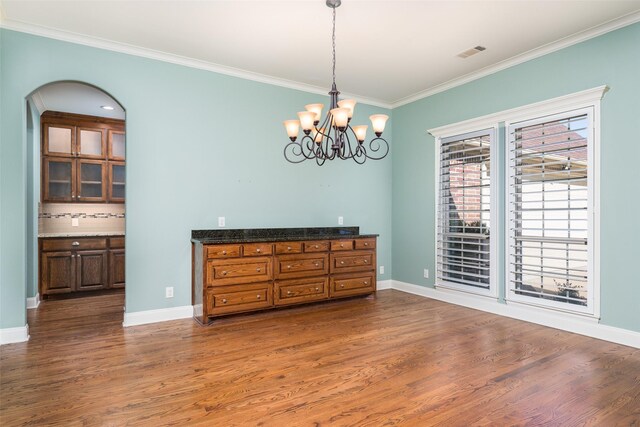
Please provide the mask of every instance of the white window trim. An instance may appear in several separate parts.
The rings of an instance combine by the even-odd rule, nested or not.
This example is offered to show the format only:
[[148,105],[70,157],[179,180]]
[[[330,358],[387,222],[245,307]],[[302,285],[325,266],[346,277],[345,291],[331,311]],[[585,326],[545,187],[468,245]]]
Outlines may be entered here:
[[[593,219],[592,253],[593,261],[593,314],[583,316],[579,313],[558,309],[552,309],[547,306],[540,306],[542,309],[585,317],[600,318],[600,163],[600,102],[609,88],[606,84],[597,87],[542,101],[434,128],[428,129],[427,133],[435,138],[437,144],[434,144],[436,164],[435,171],[435,195],[439,195],[439,139],[460,134],[491,128],[498,130],[498,124],[504,123],[505,150],[508,150],[508,142],[507,134],[508,124],[526,120],[532,118],[550,115],[560,112],[592,107],[593,111],[593,179],[593,207],[592,211]],[[506,302],[516,306],[523,304],[507,300],[509,292],[508,279],[509,254],[508,245],[509,233],[502,230],[498,230],[503,236],[501,240],[505,246],[505,256],[504,265],[506,274],[504,283],[499,285],[504,288]],[[509,158],[508,151],[503,153],[506,164],[505,172],[505,185],[503,189],[506,210],[509,211],[509,189],[508,184]],[[438,241],[437,237],[438,215],[438,204],[436,198],[435,209],[435,229],[434,252],[436,256],[436,272],[437,268]],[[497,276],[493,276],[491,285],[497,292]],[[508,213],[504,222],[506,228],[509,224]],[[497,253],[490,260],[493,267]],[[498,133],[495,141],[499,139]]]
[[[444,288],[497,299],[498,295],[498,243],[502,238],[502,230],[498,227],[499,215],[498,195],[501,190],[498,185],[499,181],[497,174],[498,168],[497,154],[498,148],[498,123],[494,123],[492,126],[479,129],[469,130],[463,133],[443,134],[436,137],[435,150],[435,192],[436,196],[435,211],[435,252],[436,256],[435,271],[435,288]],[[438,226],[440,218],[439,212],[440,188],[440,152],[442,140],[457,137],[464,137],[473,134],[489,133],[491,141],[490,146],[490,165],[491,169],[490,184],[491,235],[490,242],[490,269],[489,290],[440,280],[438,276],[438,256],[440,252],[438,248]]]

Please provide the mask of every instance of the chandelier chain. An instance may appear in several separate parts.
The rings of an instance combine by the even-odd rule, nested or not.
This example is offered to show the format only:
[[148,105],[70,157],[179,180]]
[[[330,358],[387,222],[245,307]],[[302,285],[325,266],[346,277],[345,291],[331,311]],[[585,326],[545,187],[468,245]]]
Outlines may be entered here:
[[332,49],[333,57],[333,67],[332,72],[333,82],[334,86],[336,82],[336,38],[335,34],[336,22],[336,9],[334,6],[333,11],[333,24],[332,41],[333,51]]

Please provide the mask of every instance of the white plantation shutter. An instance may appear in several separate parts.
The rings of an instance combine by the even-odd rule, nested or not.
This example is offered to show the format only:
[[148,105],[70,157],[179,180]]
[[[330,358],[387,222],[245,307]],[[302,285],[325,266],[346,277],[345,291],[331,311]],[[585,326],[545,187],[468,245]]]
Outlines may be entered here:
[[495,133],[493,129],[440,139],[439,148],[438,228],[437,233],[438,248],[437,265],[437,285],[445,287],[451,287],[474,292],[485,293],[491,289],[491,241],[490,230],[492,221],[491,214],[491,153]]
[[580,312],[591,312],[593,299],[589,264],[591,245],[591,214],[592,114],[590,109],[587,109],[519,123],[509,126],[509,175],[508,179],[509,195],[508,283],[510,291],[510,299],[518,300]]

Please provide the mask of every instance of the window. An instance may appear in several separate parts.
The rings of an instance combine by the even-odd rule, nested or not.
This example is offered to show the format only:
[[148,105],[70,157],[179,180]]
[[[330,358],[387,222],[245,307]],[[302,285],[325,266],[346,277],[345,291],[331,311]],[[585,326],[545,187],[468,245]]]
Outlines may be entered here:
[[508,299],[581,313],[594,314],[594,295],[592,262],[593,240],[592,192],[593,184],[593,108],[589,108],[512,124],[508,128],[509,169],[508,186],[509,190],[508,257]]
[[495,290],[491,258],[496,252],[492,247],[496,237],[491,235],[491,225],[496,223],[492,213],[492,193],[491,189],[494,184],[492,177],[492,153],[495,142],[495,128],[471,133],[439,139],[439,167],[437,253],[437,286],[457,289],[480,294],[495,295]]

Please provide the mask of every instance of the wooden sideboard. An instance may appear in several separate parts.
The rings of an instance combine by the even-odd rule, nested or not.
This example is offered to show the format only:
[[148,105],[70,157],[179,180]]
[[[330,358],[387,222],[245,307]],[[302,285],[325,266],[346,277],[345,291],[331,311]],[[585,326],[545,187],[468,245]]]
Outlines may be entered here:
[[194,308],[194,318],[205,325],[214,317],[238,313],[374,293],[376,289],[376,235],[354,235],[337,238],[325,238],[321,236],[308,240],[277,240],[264,242],[214,243],[192,239],[193,247],[192,295]]

